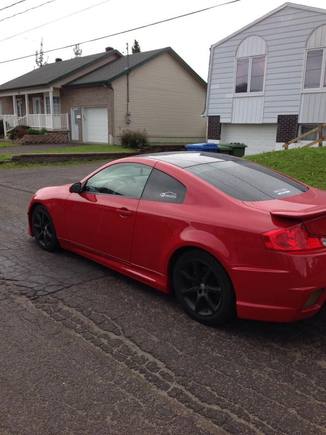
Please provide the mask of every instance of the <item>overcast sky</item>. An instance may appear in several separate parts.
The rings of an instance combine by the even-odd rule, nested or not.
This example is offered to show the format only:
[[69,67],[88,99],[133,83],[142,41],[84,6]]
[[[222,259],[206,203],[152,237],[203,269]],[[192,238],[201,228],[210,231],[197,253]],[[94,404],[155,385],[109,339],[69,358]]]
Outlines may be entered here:
[[[48,0],[23,0],[19,5],[0,11],[0,61],[33,53],[38,49],[42,38],[45,50],[112,33],[220,3],[228,0],[161,0],[57,0],[38,9],[7,20],[2,20],[7,17],[47,1]],[[135,38],[138,40],[143,51],[170,46],[196,71],[205,79],[207,78],[209,55],[209,46],[284,3],[280,0],[240,0],[239,2],[168,23],[88,44],[82,45],[83,55],[104,51],[106,46],[111,46],[125,53],[127,41],[131,46]],[[35,58],[0,64],[0,83],[6,82],[35,68]],[[70,48],[45,55],[48,62],[53,62],[56,57],[67,59],[75,56]],[[299,3],[322,8],[326,6],[326,0],[306,0],[305,2],[297,1]],[[19,0],[0,0],[0,9],[17,1]],[[91,8],[86,11],[75,14],[75,12],[87,8]],[[40,28],[39,26],[57,20]]]

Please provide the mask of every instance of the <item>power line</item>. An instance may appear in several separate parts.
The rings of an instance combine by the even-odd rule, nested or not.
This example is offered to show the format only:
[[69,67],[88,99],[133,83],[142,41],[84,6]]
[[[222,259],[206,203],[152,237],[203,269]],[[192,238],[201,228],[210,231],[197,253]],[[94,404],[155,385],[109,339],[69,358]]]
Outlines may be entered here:
[[8,5],[4,7],[0,8],[0,12],[4,10],[15,6],[16,5],[24,2],[28,0],[20,0],[16,2]]
[[54,2],[58,0],[49,0],[45,2],[35,6],[22,11],[17,13],[10,16],[5,17],[1,19],[0,18],[0,22],[11,19],[17,16],[24,14],[28,12],[39,8],[43,6]]
[[46,26],[50,24],[53,24],[57,22],[75,15],[89,10],[99,6],[113,0],[105,0],[98,3],[94,4],[90,6],[76,11],[58,18],[39,25],[26,30],[22,31],[10,36],[0,39],[0,42],[4,42],[4,41],[12,39],[16,37],[32,31]]
[[[172,21],[189,16],[200,13],[220,7],[226,5],[238,2],[241,0],[229,0],[229,1],[194,11],[171,17],[161,20],[143,25],[121,31],[114,33],[102,36],[87,40],[76,42],[63,46],[46,50],[45,49],[44,54],[65,49],[70,48],[78,44],[80,45],[88,43],[94,42],[108,38],[132,32],[138,30],[150,27]],[[35,56],[35,53],[23,56],[2,61],[0,61],[0,64],[8,63],[33,57]],[[52,0],[50,1],[56,1]]]

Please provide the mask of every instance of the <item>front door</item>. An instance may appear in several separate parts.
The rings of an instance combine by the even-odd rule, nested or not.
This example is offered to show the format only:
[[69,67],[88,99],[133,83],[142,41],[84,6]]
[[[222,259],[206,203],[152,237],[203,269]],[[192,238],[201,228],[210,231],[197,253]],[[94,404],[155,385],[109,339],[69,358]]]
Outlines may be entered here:
[[81,112],[81,108],[72,108],[71,111],[71,139],[75,141],[80,141],[81,139],[81,125],[82,119]]

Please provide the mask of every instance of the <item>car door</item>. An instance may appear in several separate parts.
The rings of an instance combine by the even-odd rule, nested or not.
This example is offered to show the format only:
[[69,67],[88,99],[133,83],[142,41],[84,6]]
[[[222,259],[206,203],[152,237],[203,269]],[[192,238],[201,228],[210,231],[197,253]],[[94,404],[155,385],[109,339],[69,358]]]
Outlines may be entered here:
[[139,201],[148,178],[153,167],[140,163],[118,163],[105,168],[100,174],[96,174],[88,180],[85,186],[85,193],[96,195],[96,206],[99,210],[97,233],[97,249],[103,255],[121,261],[129,262],[130,258],[135,217]]
[[181,234],[187,223],[184,219],[184,202],[186,194],[186,187],[178,180],[174,177],[155,167],[150,175],[139,204],[136,217],[131,261],[138,266],[156,272],[163,274],[166,255],[171,242]]

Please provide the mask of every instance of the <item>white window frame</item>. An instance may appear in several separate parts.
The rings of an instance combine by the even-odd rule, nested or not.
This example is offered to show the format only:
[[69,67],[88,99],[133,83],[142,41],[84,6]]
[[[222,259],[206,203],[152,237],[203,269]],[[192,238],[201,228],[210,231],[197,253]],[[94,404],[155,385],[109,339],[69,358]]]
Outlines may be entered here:
[[[61,101],[60,96],[53,96],[53,114],[60,114],[61,112]],[[50,97],[48,96],[45,97],[46,113],[49,114],[50,114]]]
[[[303,73],[302,88],[302,92],[304,93],[325,92],[326,92],[326,85],[324,86],[323,86],[326,73],[326,47],[315,47],[317,48],[306,49],[305,51],[304,68]],[[313,88],[304,88],[305,84],[307,63],[308,52],[312,51],[316,51],[318,50],[322,50],[323,52],[322,60],[321,75],[320,80],[319,87]]]
[[[234,71],[235,69],[234,78],[234,83],[233,87],[234,91],[234,97],[238,97],[259,96],[264,95],[265,89],[266,74],[267,58],[266,54],[261,54],[257,55],[248,56],[240,57],[236,57],[235,60],[235,66]],[[250,92],[252,66],[252,64],[253,58],[264,57],[265,62],[264,67],[264,71],[263,86],[262,91],[256,91]],[[238,59],[239,60],[243,60],[245,59],[249,59],[248,72],[247,92],[243,92],[239,93],[236,92],[237,70]]]

